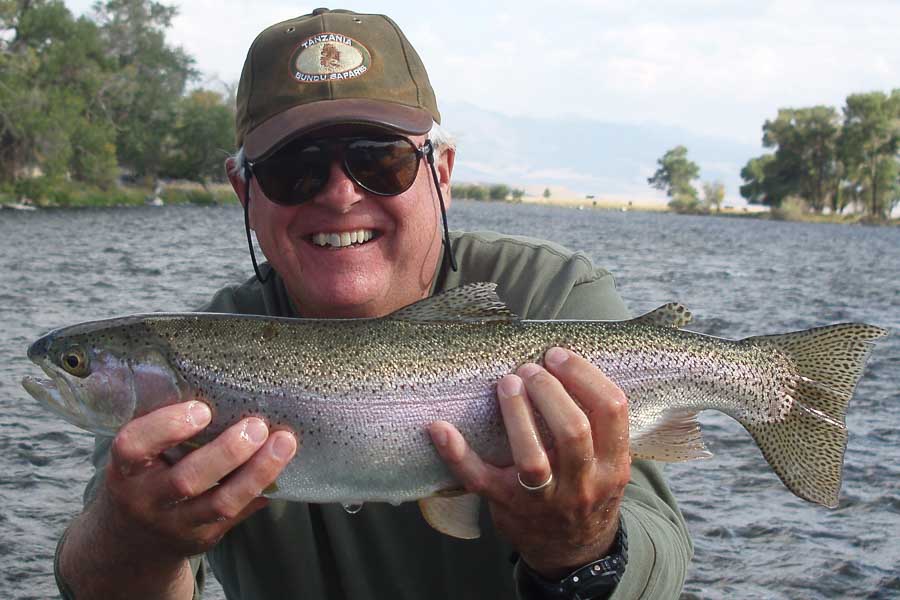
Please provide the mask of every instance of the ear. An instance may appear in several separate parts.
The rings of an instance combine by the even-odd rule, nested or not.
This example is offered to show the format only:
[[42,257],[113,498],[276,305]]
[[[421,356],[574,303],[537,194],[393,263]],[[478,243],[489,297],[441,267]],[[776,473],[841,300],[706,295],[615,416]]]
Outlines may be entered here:
[[245,194],[249,185],[249,182],[244,180],[235,169],[236,163],[232,157],[229,157],[225,162],[225,171],[234,191],[242,205],[245,203]]
[[436,164],[438,178],[443,196],[445,205],[449,209],[452,200],[451,195],[451,180],[455,157],[455,149],[448,147],[442,151]]

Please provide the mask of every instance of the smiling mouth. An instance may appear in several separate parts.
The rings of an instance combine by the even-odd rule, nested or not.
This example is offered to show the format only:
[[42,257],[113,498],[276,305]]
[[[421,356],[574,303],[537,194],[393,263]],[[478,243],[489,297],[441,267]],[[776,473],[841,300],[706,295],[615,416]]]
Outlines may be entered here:
[[309,241],[315,245],[320,247],[333,248],[344,248],[364,245],[368,242],[379,237],[375,231],[366,229],[360,229],[360,230],[340,232],[322,232],[313,234],[309,237]]

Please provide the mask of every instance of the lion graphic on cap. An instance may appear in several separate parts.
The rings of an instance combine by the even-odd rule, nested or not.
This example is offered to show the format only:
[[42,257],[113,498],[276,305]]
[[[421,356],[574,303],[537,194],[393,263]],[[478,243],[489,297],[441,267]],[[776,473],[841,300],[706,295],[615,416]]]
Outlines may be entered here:
[[341,53],[332,43],[327,43],[322,46],[320,54],[320,65],[327,69],[337,69],[341,68]]

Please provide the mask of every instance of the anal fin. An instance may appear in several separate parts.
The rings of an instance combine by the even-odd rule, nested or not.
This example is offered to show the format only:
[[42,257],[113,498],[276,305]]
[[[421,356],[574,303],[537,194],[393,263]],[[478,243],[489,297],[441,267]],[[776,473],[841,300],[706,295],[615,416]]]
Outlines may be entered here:
[[698,459],[704,459],[712,457],[712,453],[708,451],[703,442],[699,421],[697,419],[698,412],[682,411],[670,411],[654,429],[644,434],[632,437],[630,443],[632,456],[639,459],[647,459],[665,462],[680,462]]
[[479,517],[480,499],[476,494],[468,493],[453,493],[433,496],[421,499],[418,502],[423,516],[430,526],[440,532],[450,536],[462,539],[475,539],[480,537]]

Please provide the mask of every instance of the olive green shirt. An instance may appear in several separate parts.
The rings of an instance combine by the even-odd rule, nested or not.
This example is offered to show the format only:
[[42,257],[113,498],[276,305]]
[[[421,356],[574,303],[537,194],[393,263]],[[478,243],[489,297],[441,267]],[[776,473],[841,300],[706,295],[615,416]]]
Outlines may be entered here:
[[[481,517],[482,536],[476,540],[459,540],[441,534],[427,526],[414,502],[395,506],[376,503],[366,504],[358,514],[348,514],[341,506],[275,501],[234,528],[205,556],[229,599],[376,600],[515,599],[511,557],[513,549],[496,535],[484,502]],[[451,239],[459,270],[454,273],[442,264],[434,284],[434,294],[471,282],[490,281],[497,283],[497,293],[517,315],[530,319],[624,319],[630,317],[608,271],[594,268],[587,257],[554,244],[533,239],[482,232],[452,234]],[[621,510],[629,539],[629,562],[613,599],[678,598],[693,551],[685,522],[657,466],[647,461],[634,461]],[[254,280],[220,290],[203,311],[293,317],[298,316],[277,274],[264,285]],[[88,501],[106,460],[110,439],[98,439],[93,461],[98,469],[85,494]],[[205,574],[201,567],[198,573],[197,597]],[[198,569],[200,560],[191,561]]]

